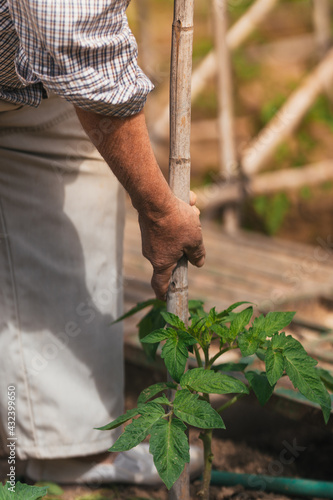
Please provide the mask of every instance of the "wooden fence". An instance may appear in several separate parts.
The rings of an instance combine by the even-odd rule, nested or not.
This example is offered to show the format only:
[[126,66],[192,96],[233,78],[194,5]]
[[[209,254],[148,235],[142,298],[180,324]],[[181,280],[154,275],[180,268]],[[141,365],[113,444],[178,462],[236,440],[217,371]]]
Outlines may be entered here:
[[[275,172],[259,173],[266,168],[270,159],[276,150],[297,128],[320,94],[330,91],[330,87],[333,83],[333,55],[331,25],[331,0],[313,0],[313,32],[310,37],[317,50],[318,64],[303,80],[297,89],[293,91],[285,103],[272,119],[248,145],[243,151],[236,150],[234,131],[234,116],[232,98],[233,90],[230,52],[241,46],[266,17],[273,14],[280,0],[256,0],[233,26],[227,29],[227,12],[228,0],[213,0],[215,27],[215,48],[201,62],[192,73],[192,101],[197,97],[214,75],[219,76],[217,89],[219,105],[218,121],[219,158],[221,179],[214,185],[197,190],[199,209],[208,211],[220,207],[225,207],[225,230],[232,232],[236,230],[238,225],[237,210],[230,209],[230,204],[236,205],[246,194],[254,195],[298,188],[305,185],[314,185],[333,178],[333,159],[328,159],[296,169],[286,169]],[[169,127],[168,107],[159,113],[160,118],[155,123],[152,129],[152,138],[158,140],[167,139]],[[304,48],[309,47],[308,42]]]

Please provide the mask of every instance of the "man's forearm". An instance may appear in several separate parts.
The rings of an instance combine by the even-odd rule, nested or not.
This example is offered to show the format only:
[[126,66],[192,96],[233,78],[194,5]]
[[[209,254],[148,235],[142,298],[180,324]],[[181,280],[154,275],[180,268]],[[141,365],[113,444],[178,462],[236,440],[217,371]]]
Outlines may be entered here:
[[197,209],[180,200],[174,196],[157,164],[149,139],[144,116],[142,112],[129,118],[106,117],[77,109],[78,116],[85,130],[118,179],[129,193],[134,207],[138,210],[142,241],[142,253],[150,261],[153,266],[152,286],[158,298],[165,298],[172,272],[180,258],[185,254],[191,263],[199,267],[203,265],[205,257],[205,250],[203,245],[200,222]]
[[77,113],[83,127],[90,138],[130,196],[134,207],[140,212],[144,211],[152,217],[159,217],[161,209],[165,210],[172,201],[173,196],[167,183],[157,164],[150,142],[143,112],[127,118],[107,117],[76,108]]

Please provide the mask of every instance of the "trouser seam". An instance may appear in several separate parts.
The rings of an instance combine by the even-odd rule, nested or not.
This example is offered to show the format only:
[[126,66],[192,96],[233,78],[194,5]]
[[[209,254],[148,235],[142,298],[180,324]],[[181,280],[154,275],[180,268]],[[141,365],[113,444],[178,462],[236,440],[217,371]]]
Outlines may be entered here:
[[5,244],[6,252],[8,256],[8,261],[10,277],[14,299],[14,309],[16,317],[17,325],[17,330],[19,345],[19,349],[23,370],[23,379],[26,390],[27,398],[28,411],[32,428],[32,432],[35,443],[37,444],[36,431],[35,427],[31,402],[30,388],[29,388],[26,365],[23,354],[23,350],[21,334],[21,324],[18,305],[18,300],[13,261],[10,242],[8,234],[6,220],[1,198],[0,199],[0,216],[2,224],[4,231],[4,240]]

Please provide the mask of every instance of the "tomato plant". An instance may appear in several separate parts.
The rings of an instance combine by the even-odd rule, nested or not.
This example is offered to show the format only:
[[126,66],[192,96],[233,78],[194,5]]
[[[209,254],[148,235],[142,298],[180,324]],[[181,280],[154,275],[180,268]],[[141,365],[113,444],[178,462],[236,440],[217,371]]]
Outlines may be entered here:
[[[136,407],[100,429],[111,430],[131,420],[109,451],[116,452],[129,450],[150,436],[150,449],[159,475],[169,489],[177,480],[189,458],[188,426],[199,428],[204,450],[204,468],[202,492],[203,499],[208,499],[213,457],[211,447],[213,429],[224,429],[225,425],[221,415],[225,409],[252,391],[263,406],[269,400],[279,379],[288,376],[294,387],[310,401],[320,406],[326,423],[331,415],[331,399],[326,387],[333,388],[333,378],[330,373],[316,367],[317,361],[308,355],[301,343],[290,335],[286,335],[282,330],[289,325],[294,316],[295,312],[270,312],[253,319],[253,307],[247,302],[239,302],[218,313],[214,307],[207,313],[201,301],[189,301],[189,327],[185,325],[177,316],[166,311],[166,303],[153,299],[139,304],[118,321],[150,305],[150,310],[138,324],[140,339],[148,356],[153,358],[158,347],[162,342],[161,356],[173,381],[154,384],[147,388],[139,395]],[[235,349],[239,350],[244,359],[237,363],[217,363],[224,354]],[[217,410],[210,405],[210,394],[231,394],[230,399]],[[249,356],[257,356],[262,362],[263,370],[252,370],[249,363]],[[195,357],[197,366],[187,371],[186,366],[190,352]]]

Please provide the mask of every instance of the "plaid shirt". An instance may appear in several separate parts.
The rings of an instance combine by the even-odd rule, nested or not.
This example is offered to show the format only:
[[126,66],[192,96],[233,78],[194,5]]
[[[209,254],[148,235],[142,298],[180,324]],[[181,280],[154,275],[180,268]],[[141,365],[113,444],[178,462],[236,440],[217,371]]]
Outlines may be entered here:
[[42,98],[47,96],[47,92],[53,92],[84,109],[108,115],[127,116],[140,112],[153,86],[137,64],[137,45],[128,25],[126,14],[127,0],[0,0],[0,99],[17,104],[26,104],[37,107]]

